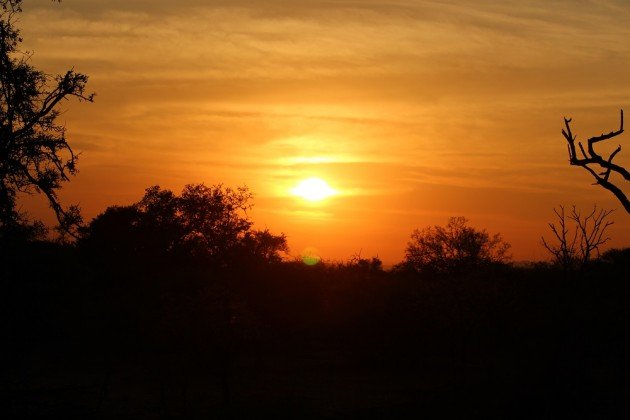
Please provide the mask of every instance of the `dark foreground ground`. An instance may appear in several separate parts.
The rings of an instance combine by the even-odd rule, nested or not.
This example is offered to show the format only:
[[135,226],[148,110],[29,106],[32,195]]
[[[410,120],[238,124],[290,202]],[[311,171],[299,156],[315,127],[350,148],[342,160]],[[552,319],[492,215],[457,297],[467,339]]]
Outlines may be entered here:
[[627,256],[595,264],[580,273],[565,273],[543,266],[524,268],[497,267],[447,276],[424,276],[386,272],[366,264],[303,266],[294,263],[226,270],[155,261],[90,261],[71,248],[42,244],[5,252],[0,273],[2,324],[0,402],[1,418],[240,418],[335,419],[448,418],[627,418],[630,414],[630,288]]

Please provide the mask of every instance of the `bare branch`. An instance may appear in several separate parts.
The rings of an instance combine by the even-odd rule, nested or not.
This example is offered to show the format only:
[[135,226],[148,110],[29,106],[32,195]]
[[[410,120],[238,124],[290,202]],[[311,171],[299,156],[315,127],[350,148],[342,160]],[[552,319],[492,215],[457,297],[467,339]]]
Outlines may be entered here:
[[[575,143],[575,137],[572,133],[570,126],[571,119],[564,118],[565,128],[561,130],[564,137],[568,144],[569,161],[571,165],[584,167],[595,179],[597,184],[610,191],[620,202],[626,211],[630,214],[630,200],[621,188],[611,182],[610,177],[613,172],[621,176],[626,181],[630,181],[630,173],[627,169],[613,163],[613,158],[622,150],[620,145],[612,152],[608,159],[602,158],[594,149],[594,144],[618,136],[624,132],[624,122],[623,110],[620,111],[620,128],[615,131],[589,138],[587,142],[587,146],[588,154],[580,141],[578,144],[583,158],[577,158]],[[599,170],[594,169],[592,166],[599,167]]]

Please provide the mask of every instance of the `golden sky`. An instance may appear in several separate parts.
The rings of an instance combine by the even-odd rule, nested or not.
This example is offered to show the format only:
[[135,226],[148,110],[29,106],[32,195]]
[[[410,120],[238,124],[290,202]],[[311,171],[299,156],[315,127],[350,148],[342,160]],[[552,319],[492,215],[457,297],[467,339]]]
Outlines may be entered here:
[[[608,192],[594,185],[587,171],[569,166],[565,141],[560,133],[564,116],[573,117],[573,131],[582,139],[618,128],[619,111],[630,100],[630,2],[600,0],[584,1],[389,1],[185,0],[64,0],[60,5],[46,0],[26,0],[20,20],[25,49],[36,51],[31,64],[53,75],[71,67],[90,76],[89,88],[97,94],[95,104],[65,102],[63,118],[71,145],[81,152],[78,175],[63,187],[62,198],[67,203],[79,202],[88,220],[110,205],[139,201],[146,187],[157,184],[179,192],[186,183],[246,185],[256,194],[251,216],[258,227],[286,233],[293,256],[310,245],[319,249],[325,259],[345,260],[356,254],[381,257],[387,264],[400,261],[413,228],[446,223],[449,216],[467,216],[473,226],[504,234],[516,260],[546,258],[539,237],[547,232],[554,206],[575,204],[587,211],[594,205],[616,209],[611,235],[615,246],[630,246],[630,217]],[[289,190],[307,177],[321,177],[340,194],[321,202],[309,203],[290,195]],[[630,141],[625,133],[609,146],[626,145],[615,161],[630,167]],[[52,220],[42,200],[26,199],[24,206],[35,216]]]

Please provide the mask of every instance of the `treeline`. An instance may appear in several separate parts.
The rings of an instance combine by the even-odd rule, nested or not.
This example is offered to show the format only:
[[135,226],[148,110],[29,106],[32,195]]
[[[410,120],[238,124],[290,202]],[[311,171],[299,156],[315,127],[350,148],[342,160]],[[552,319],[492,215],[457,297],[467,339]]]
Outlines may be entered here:
[[[322,263],[312,266],[279,258],[287,245],[283,236],[254,230],[243,212],[249,200],[247,191],[189,185],[180,195],[154,187],[136,205],[109,208],[88,225],[77,243],[13,239],[1,252],[3,374],[0,386],[2,410],[10,418],[52,417],[221,418],[391,418],[429,416],[539,418],[612,416],[627,412],[630,291],[626,276],[630,270],[630,249],[609,251],[577,272],[541,263],[519,268],[500,261],[466,258],[436,270],[417,264],[402,264],[386,272],[378,259],[357,258],[343,263]],[[462,219],[452,219],[453,227],[462,227]],[[423,239],[439,237],[434,229]]]

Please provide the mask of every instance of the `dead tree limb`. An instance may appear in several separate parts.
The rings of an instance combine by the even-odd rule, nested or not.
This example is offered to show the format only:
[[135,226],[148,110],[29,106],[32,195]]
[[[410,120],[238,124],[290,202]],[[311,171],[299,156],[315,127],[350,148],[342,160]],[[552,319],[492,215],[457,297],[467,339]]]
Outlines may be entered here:
[[568,144],[569,161],[571,165],[580,166],[589,172],[595,179],[595,183],[612,192],[621,203],[626,211],[630,214],[630,201],[622,189],[617,186],[610,181],[610,174],[615,173],[623,177],[625,181],[630,181],[630,172],[623,167],[613,163],[613,159],[621,150],[621,144],[614,150],[607,159],[603,157],[595,151],[594,144],[618,136],[624,132],[624,126],[623,110],[620,111],[620,127],[618,130],[592,137],[587,140],[587,147],[586,151],[581,141],[577,143],[582,157],[578,156],[575,143],[576,137],[572,132],[570,127],[571,119],[564,118],[565,128],[561,131]]

